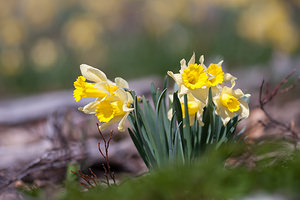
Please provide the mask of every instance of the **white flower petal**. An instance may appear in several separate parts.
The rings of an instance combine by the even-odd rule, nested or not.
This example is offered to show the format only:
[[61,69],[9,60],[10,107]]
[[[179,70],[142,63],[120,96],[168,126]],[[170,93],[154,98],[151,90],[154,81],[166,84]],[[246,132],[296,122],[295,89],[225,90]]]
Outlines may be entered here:
[[188,67],[190,64],[195,64],[195,52],[193,52],[193,54],[191,58],[188,63]]
[[221,66],[223,64],[223,60],[222,60],[216,65]]
[[121,88],[125,88],[128,89],[129,87],[128,82],[122,78],[118,77],[116,79],[115,77],[115,82],[117,87]]
[[120,121],[118,125],[118,130],[122,132],[126,131],[125,130],[125,122],[129,114],[129,112],[125,114]]
[[127,105],[128,99],[127,91],[126,93],[125,90],[121,88],[117,89],[114,93],[124,104],[125,101]]
[[206,102],[208,98],[208,90],[210,89],[206,88],[200,88],[198,89],[192,90],[190,91],[194,97],[203,103],[206,104]]
[[202,66],[204,65],[204,55],[201,55],[199,61]]
[[87,80],[95,82],[106,81],[107,79],[106,75],[101,71],[98,69],[85,64],[81,64],[80,67],[81,72],[82,74]]
[[96,108],[99,102],[100,101],[96,101],[92,102],[88,104],[83,107],[80,107],[79,110],[87,114],[95,114],[96,112]]
[[98,82],[93,86],[96,88],[101,90],[105,92],[109,95],[110,95],[110,87],[108,82],[106,81],[100,81],[102,82]]
[[229,73],[225,73],[223,79],[224,77],[223,81],[225,82],[229,82],[230,80],[231,84],[231,88],[233,88],[235,85],[236,84],[235,81],[237,78],[233,76]]
[[183,85],[180,85],[179,89],[178,90],[178,96],[180,97],[188,93],[189,91],[190,90]]
[[247,118],[249,115],[249,107],[246,101],[245,101],[241,99],[239,100],[240,104],[240,110],[239,108],[238,114],[243,118]]
[[173,72],[169,71],[167,73],[172,79],[173,77],[173,79],[176,83],[179,87],[182,83],[182,79],[181,74],[178,73],[174,74]]
[[228,114],[229,113],[225,111],[227,110],[223,107],[219,107],[216,111],[217,115],[219,115],[224,125],[225,125],[229,122],[231,118]]
[[236,98],[240,98],[244,96],[244,94],[241,89],[235,89],[237,90],[233,90],[233,94]]
[[181,68],[179,71],[181,73],[183,73],[184,69],[188,68],[186,64],[186,60],[184,59],[183,58],[180,62]]

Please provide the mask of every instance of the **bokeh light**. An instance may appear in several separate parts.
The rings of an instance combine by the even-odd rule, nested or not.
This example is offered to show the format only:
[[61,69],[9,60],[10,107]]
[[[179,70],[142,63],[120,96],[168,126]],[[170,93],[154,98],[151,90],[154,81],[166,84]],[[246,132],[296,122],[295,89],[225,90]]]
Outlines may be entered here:
[[52,0],[0,0],[0,69],[4,70],[0,75],[3,83],[1,87],[11,87],[20,89],[4,89],[8,94],[23,90],[38,92],[32,85],[43,85],[43,90],[51,89],[53,84],[47,85],[55,80],[55,89],[66,89],[72,86],[65,84],[67,80],[72,80],[78,73],[80,64],[84,63],[92,65],[106,71],[108,75],[117,74],[127,79],[154,74],[165,75],[166,71],[178,68],[179,59],[183,57],[189,57],[193,51],[207,55],[207,59],[213,60],[222,58],[226,60],[225,66],[229,68],[247,67],[271,62],[272,57],[279,54],[292,58],[299,56],[300,0],[268,0],[264,1],[254,0],[192,0],[186,1],[158,0],[134,1],[124,0],[120,1],[116,0],[109,1],[101,0],[68,0],[64,1]]

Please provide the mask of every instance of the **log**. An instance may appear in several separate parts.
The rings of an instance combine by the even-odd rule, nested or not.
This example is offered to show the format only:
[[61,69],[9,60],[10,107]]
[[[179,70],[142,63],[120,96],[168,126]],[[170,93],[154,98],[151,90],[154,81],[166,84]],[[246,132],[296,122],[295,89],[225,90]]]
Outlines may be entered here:
[[[51,114],[56,111],[60,109],[64,109],[68,108],[75,109],[78,107],[83,106],[90,102],[94,100],[94,98],[85,98],[78,103],[74,101],[73,96],[73,90],[67,90],[61,91],[48,93],[38,94],[26,97],[15,99],[8,99],[0,101],[0,125],[16,125],[34,121],[40,119],[44,119]],[[137,95],[145,95],[145,96],[150,94],[150,85],[152,81],[156,87],[160,87],[162,84],[162,79],[157,76],[150,76],[152,77],[143,78],[129,81],[130,88],[134,90]]]

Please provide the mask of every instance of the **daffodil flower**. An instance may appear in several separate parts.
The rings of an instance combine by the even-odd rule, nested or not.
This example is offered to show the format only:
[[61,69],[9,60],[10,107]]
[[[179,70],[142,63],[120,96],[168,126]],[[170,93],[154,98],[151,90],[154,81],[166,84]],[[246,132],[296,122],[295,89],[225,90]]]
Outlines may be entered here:
[[[106,75],[101,71],[98,69],[92,67],[85,64],[81,64],[80,69],[82,74],[83,75],[78,77],[74,84],[75,89],[73,93],[74,98],[77,103],[80,100],[85,97],[96,97],[100,99],[104,98],[107,95],[111,94],[119,88],[114,83],[107,79]],[[87,80],[92,82],[94,83],[87,82],[85,81]],[[106,93],[109,92],[109,94]]]
[[[115,78],[115,82],[110,81],[103,72],[98,69],[92,67],[84,64],[80,66],[80,68],[82,75],[78,77],[74,84],[75,89],[73,94],[75,101],[78,101],[85,97],[96,97],[96,100],[90,103],[83,107],[80,107],[79,110],[87,114],[95,114],[101,123],[100,129],[103,130],[109,125],[115,122],[120,122],[118,128],[120,131],[124,131],[124,124],[129,112],[133,110],[132,105],[133,101],[130,94],[124,90],[129,88],[127,81],[119,77]],[[91,81],[86,83],[86,80]]]
[[206,85],[208,78],[209,78],[207,74],[203,65],[199,64],[195,64],[195,53],[193,53],[193,54],[187,65],[185,59],[180,60],[181,68],[179,72],[179,73],[174,74],[173,72],[169,71],[167,72],[169,76],[173,78],[176,83],[179,87],[179,91],[178,92],[179,96],[182,96],[187,93],[190,92],[198,99],[204,103],[206,103],[207,98],[208,94],[208,88]]
[[[204,125],[201,119],[203,113],[203,109],[205,106],[206,105],[194,97],[191,93],[189,93],[187,94],[188,104],[188,108],[190,125],[193,125],[195,121],[195,116],[201,126],[203,126]],[[180,100],[182,110],[183,118],[185,118],[185,113],[184,100],[184,96],[182,96],[178,99]],[[171,108],[168,113],[168,118],[171,119],[173,114],[173,112]],[[172,102],[172,100],[173,96],[171,94],[170,98]]]
[[249,108],[247,102],[242,98],[245,97],[250,97],[250,94],[245,94],[239,89],[233,90],[233,87],[230,88],[226,86],[225,86],[218,92],[220,93],[213,97],[213,100],[216,106],[216,114],[220,116],[222,121],[225,126],[229,121],[231,119],[237,114],[243,118],[247,118],[249,115]]
[[225,82],[229,82],[230,80],[232,86],[236,85],[235,84],[236,77],[235,77],[228,73],[224,73],[222,69],[222,65],[223,61],[221,61],[217,64],[210,64],[208,68],[204,65],[204,56],[202,55],[199,60],[200,64],[195,64],[195,54],[194,52],[187,66],[185,59],[180,60],[181,66],[180,73],[175,74],[168,70],[168,75],[173,78],[176,83],[179,87],[179,96],[183,96],[189,92],[191,92],[193,96],[205,104],[207,101],[208,93],[208,89],[211,88],[214,95],[219,90],[215,87],[223,87]]
[[131,95],[129,93],[122,89],[118,89],[114,94],[117,100],[115,101],[110,101],[108,97],[108,101],[105,97],[103,100],[99,102],[95,108],[95,114],[99,120],[99,121],[103,123],[100,125],[100,129],[103,130],[107,128],[110,124],[114,123],[119,122],[118,126],[118,130],[121,131],[125,131],[125,122],[130,112],[134,110],[133,105],[133,99]]

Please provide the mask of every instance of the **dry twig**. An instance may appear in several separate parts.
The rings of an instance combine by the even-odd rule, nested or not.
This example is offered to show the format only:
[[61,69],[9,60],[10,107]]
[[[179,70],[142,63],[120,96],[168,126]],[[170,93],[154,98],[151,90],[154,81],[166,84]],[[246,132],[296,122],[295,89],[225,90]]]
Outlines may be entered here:
[[[111,170],[111,168],[110,166],[108,153],[109,145],[112,139],[113,131],[110,132],[110,136],[108,140],[106,140],[102,132],[101,132],[99,124],[97,122],[97,125],[99,133],[103,140],[104,141],[105,153],[101,150],[101,144],[102,143],[98,142],[98,149],[100,153],[105,160],[106,164],[106,167],[105,164],[102,164],[103,168],[105,172],[104,177],[105,175],[106,180],[106,184],[109,186],[110,185],[109,181],[109,177],[112,179],[115,185],[116,183],[114,174]],[[109,176],[108,178],[108,174]]]
[[270,90],[270,86],[267,82],[266,87],[265,94],[263,95],[264,84],[265,82],[263,78],[262,82],[260,86],[259,97],[259,104],[260,108],[264,113],[268,119],[269,120],[269,124],[265,124],[265,123],[260,121],[260,122],[263,126],[267,128],[271,125],[284,131],[290,132],[296,145],[299,139],[299,133],[297,133],[294,129],[293,123],[289,123],[289,124],[279,121],[271,116],[265,109],[265,105],[269,103],[275,97],[279,94],[282,94],[288,92],[295,87],[299,83],[300,79],[300,77],[291,85],[283,89],[280,89],[296,71],[297,70],[294,70],[285,77],[277,84],[273,90]]
[[[111,185],[109,181],[109,178],[113,180],[113,184],[116,184],[114,173],[111,170],[109,159],[108,151],[110,143],[112,139],[113,133],[111,130],[110,135],[110,136],[108,140],[106,140],[104,136],[99,127],[99,125],[97,122],[97,127],[100,135],[104,143],[104,147],[105,149],[104,153],[101,149],[101,142],[98,142],[98,149],[101,155],[105,160],[105,165],[104,163],[102,164],[104,171],[105,181],[101,181],[104,183],[109,186]],[[97,185],[97,181],[98,179],[95,173],[89,168],[90,173],[91,171],[92,176],[90,176],[86,175],[79,170],[77,172],[71,171],[74,174],[83,179],[86,183],[79,182],[79,184],[87,188],[88,189]]]

